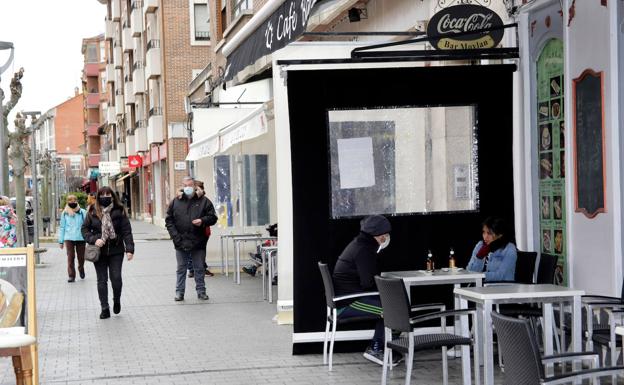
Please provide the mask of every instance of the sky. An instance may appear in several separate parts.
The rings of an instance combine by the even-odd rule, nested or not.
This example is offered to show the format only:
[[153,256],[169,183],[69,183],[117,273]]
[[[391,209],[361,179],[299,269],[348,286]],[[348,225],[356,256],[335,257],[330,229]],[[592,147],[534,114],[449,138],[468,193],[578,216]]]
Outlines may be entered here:
[[[13,64],[1,75],[0,84],[5,93],[5,103],[10,94],[9,86],[13,73],[23,67],[25,71],[22,81],[23,91],[20,101],[9,117],[9,127],[13,128],[13,116],[18,111],[41,111],[42,113],[74,96],[75,87],[81,88],[81,71],[83,67],[83,57],[81,51],[82,39],[103,33],[105,28],[104,19],[107,7],[96,0],[0,0],[0,41],[14,42],[15,55]],[[6,62],[9,56],[7,51],[0,51],[0,67]]]

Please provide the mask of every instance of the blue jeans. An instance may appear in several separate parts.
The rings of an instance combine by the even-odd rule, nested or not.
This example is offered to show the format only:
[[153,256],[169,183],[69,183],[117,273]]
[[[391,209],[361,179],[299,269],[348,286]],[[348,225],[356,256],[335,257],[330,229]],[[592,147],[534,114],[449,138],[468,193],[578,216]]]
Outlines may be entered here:
[[[340,319],[344,319],[369,315],[373,314],[378,315],[382,315],[382,308],[379,296],[371,296],[359,298],[346,307],[338,309],[338,316]],[[380,318],[376,323],[375,327],[375,331],[372,342],[378,342],[382,347],[385,339],[384,325],[383,320]]]
[[177,276],[176,285],[176,293],[184,295],[185,290],[187,263],[187,258],[191,258],[195,273],[194,277],[196,285],[197,294],[205,294],[206,290],[205,285],[205,276],[204,262],[206,254],[206,249],[196,249],[191,251],[176,250],[177,268],[176,272]]

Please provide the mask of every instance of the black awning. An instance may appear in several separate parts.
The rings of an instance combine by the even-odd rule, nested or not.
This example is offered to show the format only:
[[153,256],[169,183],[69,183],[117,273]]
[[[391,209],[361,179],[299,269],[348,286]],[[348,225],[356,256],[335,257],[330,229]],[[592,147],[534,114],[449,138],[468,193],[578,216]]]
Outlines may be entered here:
[[228,56],[224,79],[226,82],[231,80],[241,71],[248,66],[254,64],[258,59],[284,47],[293,41],[297,40],[305,31],[312,8],[318,0],[287,0],[270,16],[243,42]]

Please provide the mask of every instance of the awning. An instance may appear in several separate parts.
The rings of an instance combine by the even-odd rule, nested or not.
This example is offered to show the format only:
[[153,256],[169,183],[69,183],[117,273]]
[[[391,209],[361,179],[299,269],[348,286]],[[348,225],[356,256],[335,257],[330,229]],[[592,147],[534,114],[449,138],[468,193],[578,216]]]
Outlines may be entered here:
[[137,172],[133,171],[116,180],[116,184],[123,184],[123,182],[125,179],[133,176],[137,174],[135,173]]
[[245,27],[238,32],[248,36],[232,50],[228,45],[224,46],[223,51],[227,56],[227,63],[224,78],[226,82],[230,81],[243,69],[255,63],[258,59],[284,47],[293,41],[297,40],[306,29],[308,19],[312,9],[317,0],[286,0],[271,14],[267,17],[260,13],[255,15],[247,24],[251,28],[258,25],[253,32],[244,31]]
[[268,123],[266,111],[269,102],[264,104],[258,108],[253,110],[237,121],[221,129],[216,133],[212,135],[191,144],[189,148],[189,152],[186,158],[187,161],[193,161],[218,154],[225,151],[235,144],[258,137],[268,132]]

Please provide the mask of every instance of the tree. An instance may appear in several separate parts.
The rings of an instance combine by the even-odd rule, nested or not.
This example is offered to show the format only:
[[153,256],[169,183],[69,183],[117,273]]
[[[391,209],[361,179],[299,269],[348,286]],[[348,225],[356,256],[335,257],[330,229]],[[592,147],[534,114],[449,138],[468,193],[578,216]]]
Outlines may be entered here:
[[[26,159],[30,159],[30,148],[27,143],[30,134],[26,128],[25,123],[26,119],[21,113],[17,113],[15,120],[15,132],[9,134],[9,150],[8,154],[12,162],[16,189],[16,208],[19,224],[17,227],[17,233],[18,245],[21,247],[25,246],[25,236],[23,223],[25,219],[25,191],[24,176],[25,170],[29,163]],[[36,206],[34,209],[37,210]]]
[[[8,138],[8,116],[11,111],[16,105],[21,97],[22,93],[22,87],[21,80],[25,71],[21,67],[20,70],[14,74],[10,84],[11,97],[3,107],[3,116],[0,118],[3,119],[4,125],[4,132],[0,132],[5,138]],[[8,164],[4,164],[0,166],[4,168],[4,172],[3,174],[4,178],[3,185],[6,191],[0,192],[5,195],[9,195],[9,183]],[[8,160],[7,152],[10,144],[8,140],[4,140],[6,148],[0,148],[5,154],[4,159]]]

